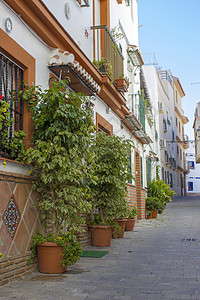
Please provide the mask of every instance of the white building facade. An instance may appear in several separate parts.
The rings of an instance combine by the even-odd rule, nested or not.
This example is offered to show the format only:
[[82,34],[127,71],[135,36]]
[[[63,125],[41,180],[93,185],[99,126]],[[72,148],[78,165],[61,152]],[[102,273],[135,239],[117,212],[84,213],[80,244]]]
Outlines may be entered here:
[[[23,81],[29,84],[41,85],[42,89],[49,88],[52,79],[61,80],[70,77],[68,88],[76,92],[81,92],[87,96],[94,108],[94,122],[98,130],[102,130],[110,135],[114,134],[132,139],[135,145],[130,158],[131,171],[135,178],[128,186],[128,202],[137,205],[139,219],[145,218],[145,200],[148,175],[147,168],[147,159],[151,163],[154,169],[151,175],[152,179],[155,175],[155,164],[158,154],[158,147],[152,144],[156,139],[153,127],[157,123],[156,117],[152,127],[147,119],[147,114],[141,88],[144,89],[145,97],[149,99],[148,92],[143,79],[141,84],[140,68],[144,62],[138,46],[138,1],[105,0],[101,1],[74,0],[70,1],[40,0],[5,0],[0,2],[0,95],[7,100],[9,90],[20,88]],[[23,263],[23,259],[30,256],[30,240],[36,229],[41,230],[41,224],[37,207],[37,196],[32,187],[32,179],[29,174],[29,167],[12,160],[0,149],[1,154],[0,163],[0,195],[5,195],[0,198],[0,236],[4,244],[0,249],[3,254],[2,267],[6,266],[7,260],[11,260],[15,267],[15,261]],[[29,147],[31,142],[33,127],[29,111],[25,103],[20,102],[18,108],[20,122],[16,127],[24,130],[26,134],[25,144]],[[9,221],[5,217],[10,210],[16,217],[10,232]],[[116,80],[127,77],[130,83],[129,88],[123,80],[123,87],[117,86]],[[18,274],[28,273],[34,267],[32,265],[24,271],[23,267],[18,270]],[[12,267],[7,271],[6,278],[14,279]],[[97,65],[103,60],[104,71]],[[0,274],[0,284],[4,277]],[[84,237],[84,242],[90,241]]]
[[200,164],[198,163],[196,163],[195,146],[195,142],[190,142],[190,146],[186,151],[185,156],[186,154],[186,161],[189,166],[190,172],[186,177],[186,181],[187,195],[190,196],[199,196],[200,194]]
[[184,93],[178,79],[172,76],[170,70],[156,71],[155,66],[153,65],[147,65],[143,66],[147,81],[147,84],[151,97],[155,99],[155,107],[154,109],[157,123],[158,131],[159,148],[158,152],[159,156],[160,172],[160,178],[172,187],[177,195],[186,195],[186,174],[189,172],[185,161],[185,149],[188,148],[188,139],[185,138],[184,133],[184,125],[188,120],[184,115],[181,106],[181,98],[183,97]]

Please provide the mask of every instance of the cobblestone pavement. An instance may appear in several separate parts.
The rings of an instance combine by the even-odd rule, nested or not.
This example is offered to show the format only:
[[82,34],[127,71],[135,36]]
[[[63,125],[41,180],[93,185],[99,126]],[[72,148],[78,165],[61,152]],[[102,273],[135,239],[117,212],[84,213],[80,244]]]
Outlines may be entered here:
[[[158,219],[152,220],[144,220],[137,223],[134,232],[126,232],[124,238],[112,240],[112,245],[108,248],[103,248],[103,250],[109,249],[109,253],[102,258],[81,258],[77,264],[71,267],[65,274],[58,276],[46,275],[36,272],[32,274],[32,277],[25,280],[16,281],[0,288],[0,300],[17,299],[44,300],[79,300],[83,299],[94,300],[110,300],[114,299],[131,300],[153,300],[172,299],[176,300],[185,299],[200,299],[200,198],[183,198],[176,198],[173,203],[168,204],[163,214],[159,215]],[[88,249],[96,249],[96,247],[88,247]]]

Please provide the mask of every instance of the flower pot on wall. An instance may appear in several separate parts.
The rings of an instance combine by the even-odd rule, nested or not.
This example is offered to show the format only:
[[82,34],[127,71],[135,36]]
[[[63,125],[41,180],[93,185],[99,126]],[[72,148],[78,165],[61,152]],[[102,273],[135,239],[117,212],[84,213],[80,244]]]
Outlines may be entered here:
[[119,78],[115,80],[116,85],[118,90],[121,92],[127,92],[128,88],[128,86],[127,81],[123,78]]
[[107,225],[92,225],[90,226],[92,241],[92,245],[94,246],[98,246],[105,247],[110,246],[111,241],[112,237],[112,227]]
[[123,219],[119,220],[113,220],[118,223],[118,224],[121,228],[121,234],[119,235],[114,235],[113,238],[123,238],[124,236],[125,227],[127,220],[128,219]]
[[55,243],[49,242],[43,242],[45,243],[38,244],[37,247],[37,252],[39,268],[39,272],[43,273],[54,274],[58,274],[63,273],[67,270],[62,266],[61,262],[63,258],[62,256],[63,248]]
[[133,231],[134,229],[134,228],[136,221],[135,219],[127,219],[125,226],[125,231]]

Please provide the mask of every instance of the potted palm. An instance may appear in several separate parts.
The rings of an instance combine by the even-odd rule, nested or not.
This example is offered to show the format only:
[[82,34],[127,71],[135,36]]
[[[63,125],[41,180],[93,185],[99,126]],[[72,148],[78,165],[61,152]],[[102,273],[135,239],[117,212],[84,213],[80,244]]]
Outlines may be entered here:
[[[119,218],[127,209],[127,203],[126,199],[127,191],[127,183],[132,177],[129,168],[129,157],[131,149],[133,145],[132,141],[114,135],[110,136],[103,132],[99,132],[94,138],[91,148],[94,154],[94,159],[95,167],[93,168],[94,172],[93,176],[97,178],[96,182],[92,181],[88,182],[91,192],[91,200],[93,209],[98,215],[100,220],[98,224],[92,225],[92,241],[93,245],[102,246],[109,246],[111,240],[113,219]],[[97,241],[100,236],[103,237],[105,232],[107,233],[107,238],[106,242]],[[95,221],[92,212],[90,215],[90,220]],[[100,234],[100,232],[104,231],[104,233]]]
[[136,220],[135,218],[137,214],[137,208],[134,206],[133,206],[129,213],[125,227],[125,231],[133,231],[134,229],[135,224]]
[[[32,165],[32,170],[31,174],[34,178],[33,186],[40,196],[38,200],[42,220],[46,228],[50,222],[52,231],[51,235],[40,233],[33,237],[32,246],[33,256],[37,253],[39,256],[39,263],[52,246],[53,253],[57,247],[57,253],[59,257],[56,261],[64,267],[60,269],[60,272],[65,272],[67,266],[73,263],[78,259],[81,252],[81,248],[80,243],[76,242],[75,231],[81,231],[80,225],[83,221],[79,213],[90,209],[90,204],[87,200],[88,196],[88,189],[85,183],[85,178],[91,178],[88,166],[93,158],[93,155],[90,149],[90,133],[92,129],[92,124],[91,111],[87,106],[87,99],[83,95],[72,92],[67,89],[67,81],[61,81],[52,83],[52,88],[42,91],[40,87],[31,86],[27,86],[23,95],[23,99],[28,101],[28,105],[31,112],[35,128],[33,136],[33,147],[29,148],[27,152],[27,162]],[[51,273],[58,273],[59,267],[53,270],[52,266],[53,258],[48,258],[45,264],[45,270],[39,266],[40,272]]]

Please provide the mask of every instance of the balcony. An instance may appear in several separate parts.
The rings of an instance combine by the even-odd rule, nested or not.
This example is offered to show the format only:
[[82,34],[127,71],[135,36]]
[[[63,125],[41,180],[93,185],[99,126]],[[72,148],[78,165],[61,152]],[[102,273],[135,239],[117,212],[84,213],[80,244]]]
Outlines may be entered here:
[[139,93],[137,94],[130,94],[129,97],[129,101],[127,102],[127,106],[129,109],[131,113],[128,115],[126,115],[126,119],[122,121],[122,125],[124,123],[140,141],[144,144],[148,144],[153,142],[150,137],[146,134],[145,129],[145,105],[144,101],[140,95]]
[[184,174],[186,174],[186,175],[190,173],[190,168],[189,161],[185,160],[184,161]]
[[141,124],[144,131],[145,131],[145,103],[140,94],[131,94],[131,100],[129,100],[129,102],[128,106],[130,110],[134,114],[136,118],[140,123]]
[[[98,26],[92,26],[91,29],[94,30],[94,40],[95,38],[94,46],[95,60],[97,64],[103,60],[105,62],[104,64],[104,68],[99,68],[100,72],[104,75],[108,75],[110,76],[112,81],[114,81],[118,78],[124,74],[123,66],[123,62],[124,58],[116,43],[111,34],[111,33],[106,25],[100,25]],[[97,67],[98,69],[98,64]]]
[[189,147],[189,139],[187,135],[184,135],[183,138],[183,147],[184,149],[188,149]]
[[165,151],[165,164],[168,165],[169,163],[169,155],[167,151]]
[[172,169],[175,170],[176,168],[176,161],[174,157],[172,157]]

